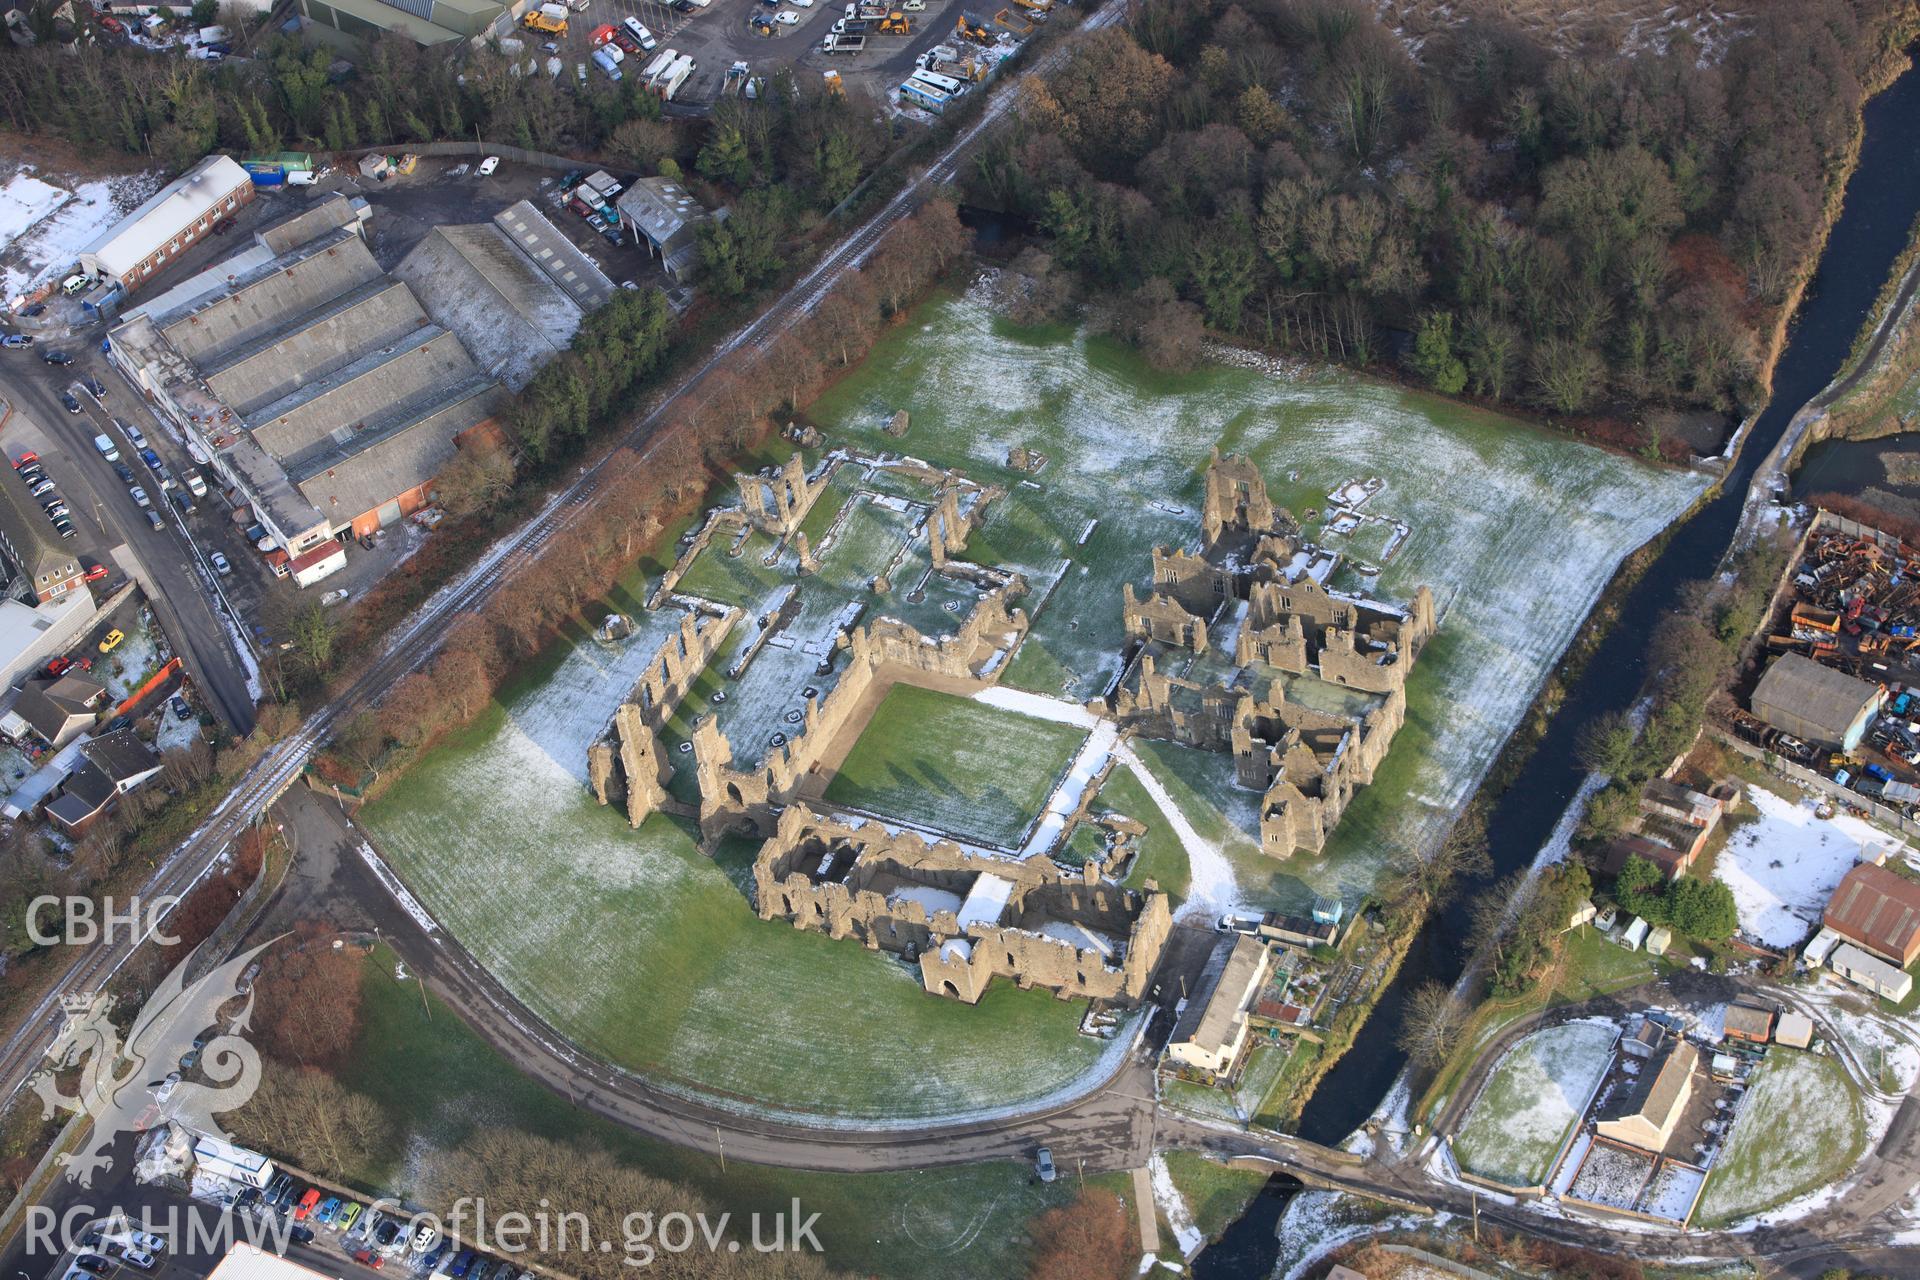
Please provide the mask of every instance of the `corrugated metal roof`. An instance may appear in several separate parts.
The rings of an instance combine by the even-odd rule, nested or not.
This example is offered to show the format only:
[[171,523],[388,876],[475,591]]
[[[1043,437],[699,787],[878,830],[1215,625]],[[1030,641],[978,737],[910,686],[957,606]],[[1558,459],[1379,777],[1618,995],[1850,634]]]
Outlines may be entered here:
[[1886,868],[1862,862],[1848,872],[1830,898],[1823,915],[1824,923],[1835,931],[1882,955],[1898,957],[1904,966],[1920,948],[1920,885]]
[[[1862,710],[1877,696],[1878,686],[1823,665],[1804,656],[1790,653],[1777,658],[1764,674],[1752,699],[1756,715],[1798,721],[1834,740],[1842,739]],[[1776,726],[1795,733],[1797,726],[1785,724]]]

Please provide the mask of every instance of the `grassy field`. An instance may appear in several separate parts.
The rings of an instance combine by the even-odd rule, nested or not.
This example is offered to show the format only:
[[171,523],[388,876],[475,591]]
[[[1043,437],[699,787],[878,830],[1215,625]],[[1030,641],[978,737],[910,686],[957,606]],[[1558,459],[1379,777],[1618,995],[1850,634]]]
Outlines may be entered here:
[[[1041,1187],[1025,1164],[995,1163],[899,1174],[837,1175],[770,1168],[729,1159],[723,1172],[717,1159],[640,1137],[591,1115],[520,1075],[436,999],[423,1002],[416,982],[394,980],[393,955],[377,950],[363,980],[363,1021],[359,1046],[339,1075],[349,1087],[376,1099],[395,1119],[388,1159],[355,1178],[365,1190],[408,1198],[437,1154],[455,1148],[482,1127],[514,1128],[570,1144],[599,1146],[649,1174],[691,1186],[738,1219],[754,1212],[773,1215],[798,1198],[805,1213],[820,1212],[819,1232],[829,1264],[839,1272],[911,1278],[932,1275],[998,1280],[1025,1271],[1025,1225],[1033,1214],[1073,1197],[1073,1179]],[[1088,1181],[1132,1198],[1125,1175],[1101,1175]]]
[[1014,846],[1037,815],[1085,734],[1077,728],[1014,714],[954,695],[898,684],[890,690],[826,790],[827,799],[1004,846]]
[[1776,1048],[1766,1059],[1740,1108],[1733,1134],[1712,1169],[1695,1217],[1698,1226],[1718,1228],[1783,1204],[1811,1190],[1836,1182],[1858,1161],[1864,1144],[1864,1127],[1856,1089],[1838,1060]]
[[[1355,801],[1325,857],[1275,864],[1236,857],[1248,902],[1300,909],[1316,892],[1358,898],[1390,850],[1437,837],[1514,725],[1619,560],[1682,511],[1704,486],[1701,477],[1651,467],[1476,408],[1343,375],[1215,366],[1184,375],[1157,374],[1121,345],[1064,328],[1014,329],[969,297],[927,304],[810,410],[830,444],[907,453],[1007,487],[968,546],[968,558],[1020,569],[1046,602],[1006,678],[1015,685],[1080,700],[1098,693],[1119,669],[1121,583],[1146,584],[1154,544],[1198,545],[1198,505],[1209,446],[1248,453],[1262,468],[1273,496],[1301,516],[1344,481],[1378,475],[1385,485],[1365,508],[1413,530],[1376,585],[1379,595],[1403,600],[1422,582],[1434,588],[1443,624],[1411,684],[1409,718],[1380,782]],[[1248,804],[1224,795],[1232,776],[1224,761],[1202,789],[1236,826]],[[1016,444],[1039,450],[1049,461],[1036,475],[1009,471],[1006,452]],[[897,408],[911,410],[913,428],[903,441],[881,431]],[[1366,559],[1381,525],[1365,525],[1353,550]],[[1336,586],[1366,585],[1347,570]]]
[[1467,1171],[1516,1187],[1543,1186],[1555,1157],[1580,1116],[1590,1095],[1607,1070],[1616,1033],[1612,1026],[1575,1022],[1534,1032],[1513,1045],[1494,1070],[1453,1142],[1456,1157]]
[[361,817],[398,870],[440,920],[522,998],[571,1038],[621,1064],[660,1073],[713,1092],[809,1110],[865,1117],[921,1116],[1013,1102],[1049,1093],[1094,1066],[1100,1046],[1074,1033],[1079,1010],[1048,995],[999,983],[974,1007],[928,995],[902,963],[855,945],[757,919],[743,893],[753,848],[736,843],[710,861],[683,825],[659,814],[634,832],[616,809],[596,805],[584,785],[585,750],[646,661],[668,619],[645,614],[642,632],[617,649],[582,644],[434,752]]
[[1272,1175],[1266,1172],[1232,1168],[1194,1152],[1171,1150],[1162,1156],[1193,1217],[1195,1227],[1210,1240],[1214,1239],[1241,1214]]

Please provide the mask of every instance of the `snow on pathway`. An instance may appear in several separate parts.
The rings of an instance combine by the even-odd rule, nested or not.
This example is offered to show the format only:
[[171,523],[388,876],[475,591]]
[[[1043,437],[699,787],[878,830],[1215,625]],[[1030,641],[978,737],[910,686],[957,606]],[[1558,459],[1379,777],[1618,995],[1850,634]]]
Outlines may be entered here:
[[1181,1257],[1190,1259],[1205,1243],[1205,1238],[1196,1226],[1188,1205],[1174,1182],[1169,1168],[1160,1154],[1156,1153],[1150,1158],[1149,1167],[1155,1201],[1164,1214],[1175,1237],[1175,1243]]
[[1096,716],[1079,704],[1062,699],[1016,689],[1002,685],[994,685],[976,692],[972,699],[984,704],[1031,717],[1093,730],[1103,722],[1103,718]]
[[1102,720],[1083,743],[1067,773],[1048,801],[1041,819],[1021,851],[1023,856],[1029,857],[1049,851],[1058,840],[1068,820],[1079,807],[1088,786],[1111,758],[1118,736],[1118,726],[1111,721]]
[[1188,855],[1190,879],[1188,899],[1176,914],[1176,920],[1202,913],[1212,914],[1229,912],[1238,904],[1238,884],[1231,865],[1218,846],[1201,837],[1172,796],[1127,744],[1122,744],[1117,753],[1162,812]]

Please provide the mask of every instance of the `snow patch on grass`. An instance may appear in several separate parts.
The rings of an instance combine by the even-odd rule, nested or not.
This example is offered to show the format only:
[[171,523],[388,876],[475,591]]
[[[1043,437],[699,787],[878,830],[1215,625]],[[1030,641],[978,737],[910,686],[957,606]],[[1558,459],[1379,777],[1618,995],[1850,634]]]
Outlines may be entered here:
[[1466,1170],[1521,1188],[1544,1184],[1553,1160],[1611,1063],[1618,1028],[1608,1022],[1596,1020],[1569,1023],[1531,1033],[1508,1050],[1488,1080],[1454,1142],[1455,1153]]
[[1698,1216],[1707,1225],[1729,1223],[1784,1203],[1812,1188],[1837,1182],[1852,1166],[1864,1139],[1859,1106],[1841,1065],[1835,1059],[1778,1050],[1768,1056],[1741,1105],[1731,1139],[1714,1164]]

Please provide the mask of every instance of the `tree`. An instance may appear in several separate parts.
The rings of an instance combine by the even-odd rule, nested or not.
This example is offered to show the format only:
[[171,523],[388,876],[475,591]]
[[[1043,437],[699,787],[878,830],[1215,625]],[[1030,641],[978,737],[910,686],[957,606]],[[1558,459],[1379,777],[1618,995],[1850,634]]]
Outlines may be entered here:
[[1580,730],[1575,747],[1576,757],[1587,770],[1614,778],[1627,777],[1635,763],[1639,733],[1631,719],[1621,711],[1610,711],[1597,716]]
[[204,28],[215,25],[217,21],[220,0],[194,0],[191,11],[191,23],[196,28]]
[[303,666],[312,673],[322,675],[331,669],[340,632],[339,614],[337,610],[314,600],[295,610],[288,618],[285,625],[291,650]]
[[724,182],[737,187],[744,186],[753,175],[753,162],[743,135],[737,127],[723,125],[715,128],[712,136],[697,156],[696,167],[702,175],[716,182]]
[[1738,908],[1729,886],[1718,880],[1704,880],[1687,874],[1677,879],[1669,889],[1667,906],[1669,919],[1674,928],[1689,937],[1718,941],[1731,936],[1739,926]]
[[1636,854],[1630,854],[1617,877],[1614,892],[1622,907],[1657,924],[1666,922],[1668,916],[1664,875],[1654,863]]
[[290,1066],[326,1068],[340,1063],[355,1045],[360,1025],[360,985],[365,970],[362,953],[348,946],[335,947],[333,930],[315,921],[295,925],[294,936],[267,950],[255,985],[256,1027],[263,1050]]
[[1551,337],[1533,347],[1530,365],[1539,400],[1561,413],[1570,415],[1586,407],[1601,385],[1604,369],[1598,354],[1591,349],[1568,339]]
[[1422,319],[1415,340],[1411,361],[1414,372],[1443,394],[1457,394],[1465,388],[1468,377],[1466,365],[1454,352],[1452,340],[1453,318],[1450,313],[1428,312]]
[[1083,1192],[1069,1203],[1051,1208],[1035,1218],[1029,1230],[1034,1245],[1028,1272],[1029,1280],[1118,1280],[1133,1273],[1138,1238],[1132,1233],[1126,1208],[1112,1192],[1100,1190]]
[[373,1161],[390,1150],[393,1123],[371,1098],[350,1091],[327,1073],[315,1067],[290,1067],[270,1060],[263,1064],[260,1086],[243,1108],[225,1117],[225,1124],[245,1145],[298,1161],[301,1167],[324,1177],[348,1181],[360,1179]]
[[461,447],[433,483],[440,505],[453,517],[490,513],[511,491],[514,474],[513,462],[504,450],[484,442]]
[[1404,1008],[1396,1043],[1419,1066],[1429,1069],[1437,1068],[1452,1056],[1470,1012],[1465,1002],[1456,999],[1447,987],[1429,980],[1408,995]]

